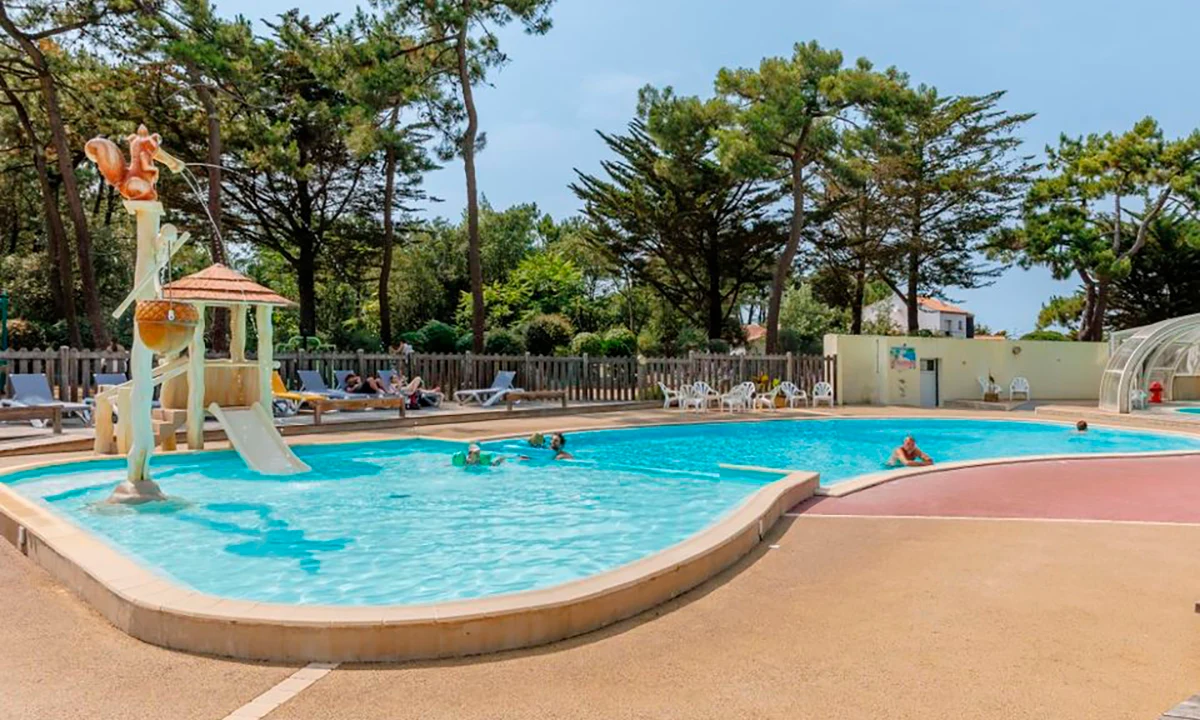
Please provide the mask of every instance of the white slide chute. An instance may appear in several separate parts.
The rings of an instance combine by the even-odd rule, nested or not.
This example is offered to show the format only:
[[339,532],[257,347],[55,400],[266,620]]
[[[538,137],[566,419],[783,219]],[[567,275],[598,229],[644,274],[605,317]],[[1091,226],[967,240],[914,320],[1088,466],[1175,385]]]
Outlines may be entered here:
[[309,471],[310,467],[302,461],[292,452],[276,429],[273,420],[259,403],[249,407],[223,408],[213,402],[208,409],[222,427],[231,444],[251,469],[263,475],[282,475],[295,474]]

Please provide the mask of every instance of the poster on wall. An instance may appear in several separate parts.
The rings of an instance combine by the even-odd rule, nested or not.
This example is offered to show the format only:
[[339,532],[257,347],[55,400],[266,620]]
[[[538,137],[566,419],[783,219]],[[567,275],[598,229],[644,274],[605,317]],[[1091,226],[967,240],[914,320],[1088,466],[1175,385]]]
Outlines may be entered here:
[[917,365],[916,349],[908,346],[896,346],[890,348],[890,368],[893,370],[914,370]]

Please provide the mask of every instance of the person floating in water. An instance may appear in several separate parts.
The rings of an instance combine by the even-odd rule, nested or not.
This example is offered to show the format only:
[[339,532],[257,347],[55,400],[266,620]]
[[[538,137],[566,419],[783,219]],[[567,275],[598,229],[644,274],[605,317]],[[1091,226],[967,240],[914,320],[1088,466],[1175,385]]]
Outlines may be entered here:
[[934,462],[931,457],[921,450],[917,445],[912,435],[907,435],[901,445],[895,449],[887,463],[890,466],[899,466],[916,467],[933,465]]
[[561,460],[574,459],[574,456],[565,450],[566,439],[562,432],[556,432],[551,436],[550,447],[555,453],[554,460]]
[[1076,430],[1081,433],[1087,432],[1089,427],[1087,421],[1083,420],[1079,420],[1076,424]]
[[496,456],[491,453],[483,453],[478,443],[471,443],[468,447],[465,453],[461,451],[453,456],[452,461],[454,465],[465,467],[487,467],[499,465],[505,461],[504,456]]

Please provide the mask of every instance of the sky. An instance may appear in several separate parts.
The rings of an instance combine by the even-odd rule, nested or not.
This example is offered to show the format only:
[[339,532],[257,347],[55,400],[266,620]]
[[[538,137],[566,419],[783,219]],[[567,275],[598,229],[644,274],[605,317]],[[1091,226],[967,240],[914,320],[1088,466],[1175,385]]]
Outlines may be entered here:
[[[606,152],[595,130],[620,132],[633,115],[637,89],[646,84],[674,86],[679,93],[709,95],[719,68],[755,66],[765,56],[790,55],[794,43],[813,39],[852,58],[867,57],[878,67],[895,66],[909,74],[913,82],[936,86],[943,95],[1008,91],[1002,107],[1013,112],[1037,112],[1023,133],[1027,152],[1039,155],[1061,135],[1125,130],[1146,114],[1157,118],[1170,138],[1200,127],[1200,96],[1195,79],[1195,29],[1200,26],[1200,1],[1162,0],[1139,3],[1111,0],[621,0],[558,0],[552,11],[554,29],[539,38],[508,31],[501,36],[511,63],[490,77],[491,86],[477,90],[481,126],[489,141],[477,164],[480,189],[495,208],[531,201],[557,218],[575,213],[580,205],[568,188],[577,170],[596,172]],[[1045,269],[1012,269],[990,287],[972,290],[948,288],[945,295],[975,313],[977,323],[1012,332],[1032,331],[1040,305],[1054,294],[1069,294],[1077,281],[1055,281]],[[428,216],[460,217],[466,203],[462,165],[449,164],[427,178],[427,191],[444,201],[429,208]],[[251,9],[218,1],[219,10],[268,18],[294,6],[312,15],[353,12],[354,0],[258,0]]]

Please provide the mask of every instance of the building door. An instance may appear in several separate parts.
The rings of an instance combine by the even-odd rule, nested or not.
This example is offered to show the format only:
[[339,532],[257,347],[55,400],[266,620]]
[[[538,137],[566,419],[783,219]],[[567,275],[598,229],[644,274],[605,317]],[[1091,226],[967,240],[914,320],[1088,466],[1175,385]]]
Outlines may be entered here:
[[939,403],[938,376],[938,359],[920,359],[920,398],[922,407],[937,407]]

